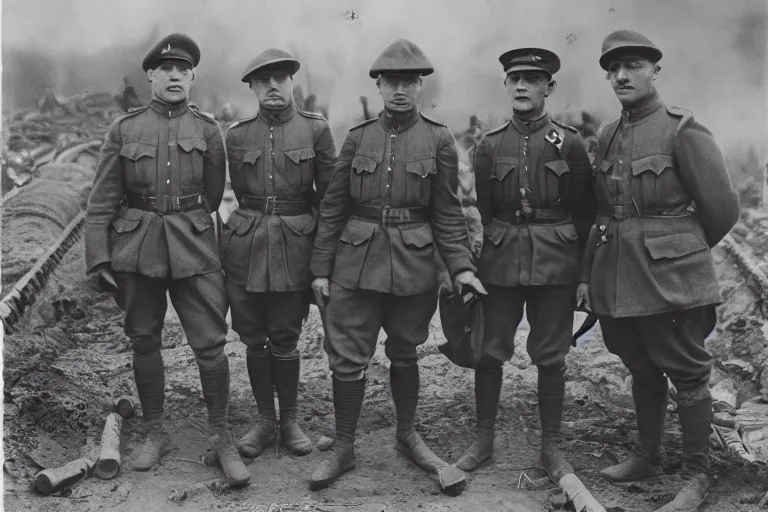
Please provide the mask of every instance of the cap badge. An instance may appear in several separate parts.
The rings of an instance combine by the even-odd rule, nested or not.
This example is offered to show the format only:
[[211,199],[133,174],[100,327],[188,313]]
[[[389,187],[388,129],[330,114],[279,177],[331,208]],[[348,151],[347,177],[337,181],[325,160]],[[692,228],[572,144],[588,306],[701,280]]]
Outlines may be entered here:
[[171,51],[171,47],[170,42],[165,48],[161,49],[161,54],[164,54]]
[[530,59],[535,62],[542,60],[542,58],[540,56],[536,55],[530,55]]

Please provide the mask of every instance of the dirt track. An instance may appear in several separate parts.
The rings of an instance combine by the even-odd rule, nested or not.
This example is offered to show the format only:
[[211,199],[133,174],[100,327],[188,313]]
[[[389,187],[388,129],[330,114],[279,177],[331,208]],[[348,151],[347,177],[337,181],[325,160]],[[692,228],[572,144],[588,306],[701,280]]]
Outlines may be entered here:
[[[311,493],[307,481],[316,464],[326,455],[316,450],[305,458],[270,451],[251,462],[252,484],[242,491],[218,490],[195,484],[220,478],[219,470],[198,463],[207,446],[205,412],[196,365],[173,309],[169,309],[163,343],[166,368],[166,409],[173,424],[172,436],[178,447],[155,472],[139,473],[128,470],[141,438],[141,424],[136,418],[124,424],[123,471],[112,481],[90,479],[75,485],[69,497],[36,495],[31,489],[32,475],[42,467],[53,467],[75,458],[99,441],[106,403],[124,393],[135,395],[129,345],[122,333],[120,313],[111,296],[93,291],[83,279],[82,245],[76,245],[49,286],[49,294],[29,317],[27,332],[5,338],[5,510],[78,511],[238,510],[259,511],[464,511],[468,510],[545,511],[558,494],[550,483],[538,490],[517,490],[521,472],[533,462],[539,438],[535,387],[536,373],[523,349],[528,328],[524,322],[518,334],[518,355],[506,365],[493,463],[473,473],[466,492],[457,499],[440,494],[437,483],[393,451],[395,413],[388,386],[388,364],[381,345],[370,368],[367,393],[357,437],[358,467],[324,492]],[[614,486],[601,481],[597,471],[627,454],[636,433],[626,370],[604,349],[596,328],[570,353],[564,430],[569,458],[592,493],[609,511],[653,511],[673,496],[675,475],[663,477],[638,485]],[[468,442],[475,415],[471,372],[451,365],[436,349],[442,338],[438,317],[434,318],[429,341],[421,348],[422,388],[419,408],[420,430],[426,441],[444,458],[454,461]],[[313,308],[302,335],[301,419],[313,440],[333,433],[333,406],[318,314]],[[768,488],[768,471],[764,465],[746,464],[721,451],[713,451],[713,462],[719,478],[706,512],[757,511],[755,504]],[[231,427],[236,436],[244,432],[256,407],[247,382],[243,348],[232,331],[226,348],[232,371]],[[720,308],[721,326],[726,325],[754,299],[731,263],[720,261],[721,283],[728,302]],[[668,415],[665,467],[669,474],[679,469],[680,438],[676,415]],[[724,360],[741,351],[739,339],[727,328],[710,340],[710,348]],[[59,283],[86,313],[80,320],[64,312],[59,321],[50,300],[60,298]],[[305,508],[280,506],[274,504],[306,504]]]

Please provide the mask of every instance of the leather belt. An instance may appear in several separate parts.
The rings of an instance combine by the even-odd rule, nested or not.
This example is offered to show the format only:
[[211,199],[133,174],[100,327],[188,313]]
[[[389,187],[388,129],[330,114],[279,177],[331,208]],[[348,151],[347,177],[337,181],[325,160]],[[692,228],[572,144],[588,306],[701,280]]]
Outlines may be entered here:
[[692,215],[692,212],[686,209],[682,210],[678,208],[675,209],[647,208],[640,213],[635,209],[631,209],[627,212],[622,206],[616,205],[598,207],[597,216],[608,217],[615,220],[623,220],[632,217],[636,217],[640,218],[645,217],[686,217]]
[[399,224],[413,222],[429,222],[431,218],[428,208],[424,207],[400,208],[393,208],[389,206],[382,207],[362,205],[358,203],[354,203],[351,209],[352,215],[384,224]]
[[291,199],[280,199],[275,196],[260,197],[245,195],[239,203],[239,207],[244,210],[257,211],[269,215],[292,216],[296,216],[312,212],[311,206],[306,200],[301,198]]
[[570,219],[570,214],[566,210],[554,208],[547,209],[543,208],[531,208],[529,213],[525,215],[523,210],[506,209],[494,212],[494,217],[504,222],[513,223],[523,223],[527,222],[534,223],[548,223],[564,221]]
[[126,198],[128,207],[156,213],[176,213],[194,210],[205,207],[200,200],[200,193],[184,196],[143,196],[136,194],[127,194]]

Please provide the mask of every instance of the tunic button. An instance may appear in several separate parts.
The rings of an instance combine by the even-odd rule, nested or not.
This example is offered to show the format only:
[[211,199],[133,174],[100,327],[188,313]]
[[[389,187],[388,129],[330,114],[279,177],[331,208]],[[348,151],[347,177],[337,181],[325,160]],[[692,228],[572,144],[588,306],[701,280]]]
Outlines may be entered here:
[[269,177],[271,180],[273,176],[271,175],[269,175]]
[[169,178],[166,182],[168,185],[170,183],[170,179]]
[[391,186],[388,184],[387,183],[386,188],[389,188]]
[[529,140],[529,136],[525,136],[525,140]]
[[167,162],[167,167],[170,167],[170,161]]

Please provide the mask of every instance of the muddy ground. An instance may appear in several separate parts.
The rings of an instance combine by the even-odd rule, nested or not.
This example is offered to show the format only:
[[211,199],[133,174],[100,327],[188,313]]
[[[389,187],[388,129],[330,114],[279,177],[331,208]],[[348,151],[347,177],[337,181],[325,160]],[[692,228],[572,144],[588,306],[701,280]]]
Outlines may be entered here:
[[[195,362],[173,308],[169,308],[163,342],[163,355],[166,367],[166,407],[177,449],[155,470],[144,474],[129,470],[143,431],[139,419],[128,420],[123,427],[123,471],[110,482],[92,478],[76,484],[69,494],[44,497],[32,490],[32,478],[39,469],[60,465],[90,451],[98,443],[110,400],[124,394],[135,395],[129,343],[122,333],[121,313],[110,296],[97,291],[83,277],[82,243],[72,248],[44,295],[27,316],[22,333],[6,336],[4,345],[5,509],[16,511],[159,511],[163,510],[301,511],[466,511],[471,510],[533,512],[552,510],[559,493],[550,482],[533,488],[521,474],[533,463],[539,441],[535,370],[524,350],[527,324],[520,325],[517,356],[505,366],[494,462],[472,474],[466,491],[456,499],[440,494],[437,483],[393,451],[395,415],[388,384],[388,364],[381,345],[373,360],[357,440],[358,467],[325,491],[309,492],[308,478],[324,454],[316,450],[305,458],[271,450],[248,464],[253,480],[245,490],[228,490],[200,484],[220,478],[219,470],[199,463],[207,447],[205,409]],[[681,442],[676,414],[668,416],[664,464],[667,475],[640,484],[614,485],[604,482],[597,472],[628,454],[636,433],[627,372],[615,357],[605,352],[597,326],[570,352],[564,428],[567,456],[593,495],[610,511],[654,511],[675,494]],[[422,386],[419,407],[420,433],[441,457],[454,462],[469,441],[474,419],[472,372],[452,365],[436,349],[443,339],[437,315],[428,341],[421,349]],[[720,328],[708,343],[721,362],[739,357],[765,346],[765,337],[752,335],[763,319],[749,316],[756,300],[732,264],[716,251],[726,303],[720,308]],[[301,419],[312,440],[334,433],[331,388],[318,313],[313,307],[302,334]],[[757,502],[768,489],[768,471],[764,464],[748,463],[719,449],[711,452],[717,480],[705,512],[757,511]],[[255,410],[245,368],[244,348],[233,331],[226,347],[232,373],[230,423],[235,436],[244,433]],[[713,385],[727,378],[736,383],[740,402],[757,396],[753,378],[729,376],[726,368],[716,370]]]

